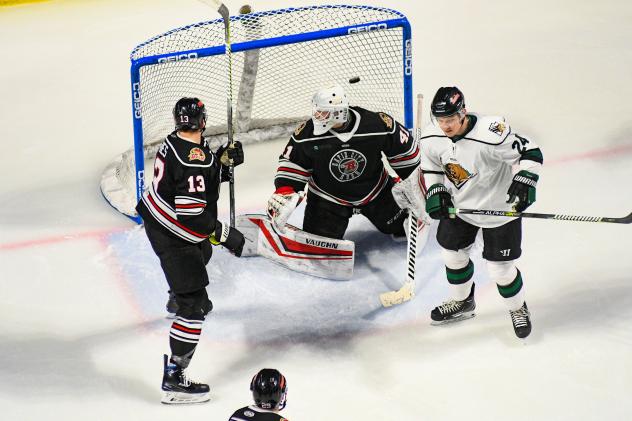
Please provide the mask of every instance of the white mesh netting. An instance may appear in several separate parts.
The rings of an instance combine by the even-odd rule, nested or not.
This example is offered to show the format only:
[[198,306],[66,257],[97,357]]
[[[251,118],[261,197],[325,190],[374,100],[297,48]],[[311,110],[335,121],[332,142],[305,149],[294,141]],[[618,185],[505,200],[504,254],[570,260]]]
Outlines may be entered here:
[[[372,23],[405,18],[401,13],[389,9],[361,6],[316,6],[262,12],[231,17],[231,43],[233,47],[231,73],[235,138],[245,143],[288,136],[297,122],[309,118],[311,111],[311,98],[315,91],[335,82],[344,86],[352,104],[390,113],[401,122],[404,117],[404,33],[401,27],[384,29],[386,25],[372,25],[371,31],[366,30]],[[172,107],[179,98],[186,96],[198,97],[205,103],[208,118],[205,136],[220,135],[210,139],[216,146],[226,141],[227,97],[229,83],[228,56],[223,54],[224,36],[223,20],[219,19],[172,30],[153,38],[135,48],[130,55],[133,63],[155,56],[164,56],[160,63],[140,67],[140,107],[142,118],[142,141],[147,159],[151,161],[155,152],[154,144],[159,143],[173,128]],[[118,157],[107,169],[101,184],[106,199],[120,211],[128,215],[135,215],[136,191],[135,183],[136,175],[133,150]],[[352,34],[327,38],[327,30],[357,25],[368,25]],[[319,34],[316,39],[307,41],[299,39],[310,33]],[[352,84],[347,83],[351,77],[360,77],[360,82]],[[151,171],[145,171],[145,184],[150,182]],[[214,47],[214,55],[204,57]]]

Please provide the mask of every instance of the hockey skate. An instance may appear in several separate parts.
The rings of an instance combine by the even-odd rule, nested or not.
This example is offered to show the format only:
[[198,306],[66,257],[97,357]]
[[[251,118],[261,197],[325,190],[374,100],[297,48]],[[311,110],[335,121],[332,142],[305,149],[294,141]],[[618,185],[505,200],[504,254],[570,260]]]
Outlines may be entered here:
[[177,312],[179,307],[177,303],[176,298],[174,293],[170,291],[167,292],[169,292],[169,296],[168,301],[166,305],[166,309],[167,313],[168,313],[167,318],[171,319],[175,318],[175,316]]
[[518,310],[510,311],[510,314],[515,334],[519,338],[523,339],[527,337],[531,333],[532,325],[530,319],[530,313],[525,301],[522,306]]
[[165,404],[184,404],[205,402],[210,400],[209,387],[207,384],[196,383],[187,378],[183,368],[170,362],[168,356],[164,354],[164,372],[162,384],[162,389],[164,392],[161,402]]
[[468,297],[462,301],[450,300],[435,308],[431,313],[432,325],[440,325],[465,320],[474,317],[475,315],[474,311],[476,306],[475,304],[474,295],[475,285],[472,283],[471,291]]

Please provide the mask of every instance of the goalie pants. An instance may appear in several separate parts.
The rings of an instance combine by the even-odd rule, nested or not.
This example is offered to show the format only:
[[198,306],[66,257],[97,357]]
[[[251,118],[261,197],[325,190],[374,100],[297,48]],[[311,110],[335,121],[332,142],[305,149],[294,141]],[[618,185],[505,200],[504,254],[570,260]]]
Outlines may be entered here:
[[375,199],[365,206],[356,208],[335,203],[322,198],[308,191],[303,224],[303,230],[309,233],[331,238],[342,239],[347,229],[349,220],[355,211],[367,217],[380,232],[400,236],[405,236],[404,222],[408,213],[397,205],[391,193],[391,182]]

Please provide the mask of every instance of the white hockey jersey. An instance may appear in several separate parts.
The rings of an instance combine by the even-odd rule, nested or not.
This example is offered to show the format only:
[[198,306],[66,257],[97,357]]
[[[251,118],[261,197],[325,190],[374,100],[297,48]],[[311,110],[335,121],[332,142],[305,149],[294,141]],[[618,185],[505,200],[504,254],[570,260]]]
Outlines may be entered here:
[[[537,174],[543,162],[542,154],[537,144],[530,139],[514,132],[502,116],[485,116],[469,113],[470,119],[475,120],[473,128],[461,138],[453,140],[446,136],[439,127],[431,124],[426,127],[420,136],[421,154],[420,169],[424,174],[427,187],[437,183],[443,183],[452,195],[455,207],[460,208],[498,210],[512,210],[512,205],[506,203],[508,189],[512,181],[514,172],[512,167],[516,166],[515,171],[526,170]],[[512,220],[505,217],[463,214],[458,217],[474,225],[485,228],[498,227]]]

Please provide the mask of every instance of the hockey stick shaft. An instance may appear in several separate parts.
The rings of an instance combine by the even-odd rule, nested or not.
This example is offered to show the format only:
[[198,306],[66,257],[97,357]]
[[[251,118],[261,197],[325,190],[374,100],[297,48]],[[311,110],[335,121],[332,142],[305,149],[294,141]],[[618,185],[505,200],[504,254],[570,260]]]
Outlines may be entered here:
[[[230,28],[230,16],[228,8],[223,3],[218,0],[198,0],[201,2],[215,9],[222,17],[224,22],[225,36],[225,52],[227,57],[228,71],[227,109],[227,134],[229,147],[234,146],[233,119],[233,115],[232,80],[232,58]],[[229,167],[229,198],[230,220],[230,226],[235,228],[235,182],[234,167],[231,160]]]
[[449,211],[451,219],[456,215],[461,214],[482,215],[489,216],[499,216],[517,218],[521,217],[530,218],[547,219],[580,222],[598,222],[609,223],[628,224],[632,223],[632,212],[625,217],[621,217],[585,216],[539,213],[533,213],[509,211],[489,210],[472,209],[450,208]]
[[[380,295],[380,301],[383,307],[389,307],[409,301],[415,296],[415,280],[416,264],[418,225],[418,219],[410,209],[408,211],[408,229],[406,269],[406,280],[400,289],[396,291],[390,291]],[[418,94],[417,99],[417,132],[419,132],[422,122],[423,98],[423,94]]]

